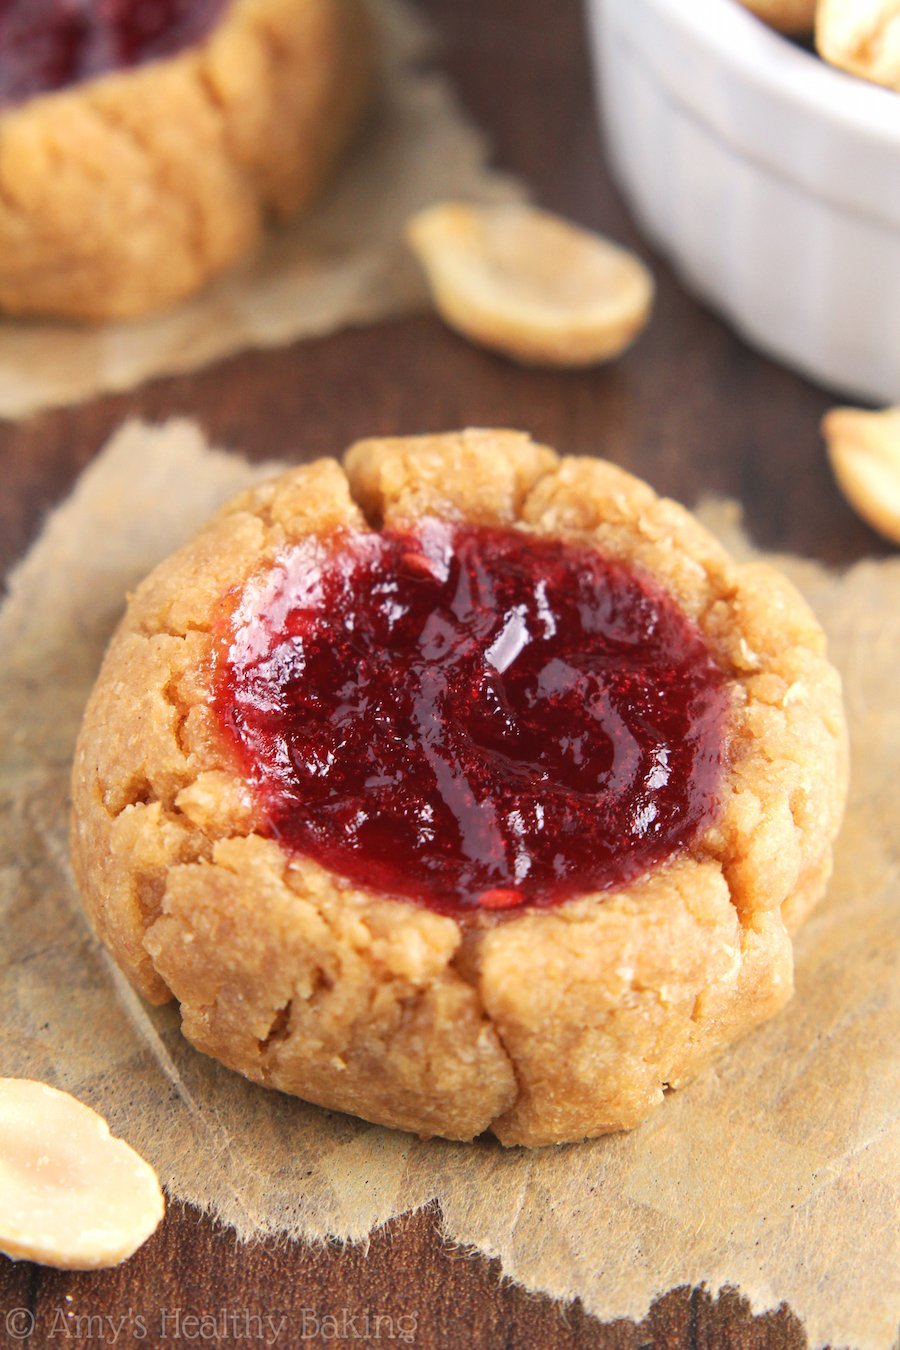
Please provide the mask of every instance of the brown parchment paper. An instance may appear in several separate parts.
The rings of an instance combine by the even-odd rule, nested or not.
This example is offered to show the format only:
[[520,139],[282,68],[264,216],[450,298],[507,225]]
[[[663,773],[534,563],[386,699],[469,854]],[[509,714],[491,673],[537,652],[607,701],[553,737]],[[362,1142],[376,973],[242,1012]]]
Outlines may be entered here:
[[485,139],[465,117],[448,78],[424,64],[434,50],[431,32],[419,14],[403,0],[370,0],[380,36],[382,79],[378,102],[350,157],[321,203],[295,225],[272,231],[253,257],[195,298],[166,313],[139,321],[91,327],[52,321],[19,321],[0,316],[0,418],[17,418],[47,407],[77,402],[102,392],[122,392],[154,377],[195,370],[244,349],[272,347],[425,307],[427,300],[423,281],[402,240],[402,226],[409,214],[444,197],[490,202],[524,195],[512,178],[488,169]]
[[[449,1236],[501,1258],[505,1273],[528,1288],[583,1302],[599,1318],[642,1317],[656,1295],[679,1284],[738,1285],[758,1311],[787,1301],[806,1324],[810,1344],[888,1350],[896,1337],[900,1298],[898,1232],[900,1017],[897,958],[900,947],[900,697],[900,561],[862,563],[841,576],[790,558],[781,562],[821,615],[845,680],[855,759],[852,792],[831,892],[797,942],[797,996],[784,1013],[725,1055],[703,1079],[670,1097],[645,1126],[633,1133],[543,1152],[505,1151],[495,1143],[424,1142],[259,1089],[193,1051],[180,1036],[176,1009],[151,1010],[132,994],[87,932],[71,885],[66,848],[67,775],[80,713],[126,589],[260,469],[206,447],[195,425],[178,421],[158,430],[127,424],[95,461],[14,575],[0,618],[0,934],[0,1074],[42,1077],[86,1099],[157,1166],[169,1192],[211,1211],[245,1237],[268,1233],[361,1239],[391,1216],[437,1197]],[[707,506],[707,520],[746,554],[733,506]]]

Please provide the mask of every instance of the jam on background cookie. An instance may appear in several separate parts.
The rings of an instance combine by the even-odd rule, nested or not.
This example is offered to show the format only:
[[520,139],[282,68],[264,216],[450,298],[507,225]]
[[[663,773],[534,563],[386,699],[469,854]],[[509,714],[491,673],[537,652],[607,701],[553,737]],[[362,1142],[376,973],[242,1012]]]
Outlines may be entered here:
[[767,565],[736,565],[688,513],[608,462],[560,457],[515,432],[472,431],[441,436],[367,441],[245,493],[139,587],[112,642],[85,716],[73,773],[73,858],[87,913],[137,989],[158,1003],[175,996],[191,1043],[258,1082],[395,1127],[466,1140],[489,1128],[506,1144],[544,1145],[631,1127],[724,1047],[779,1009],[792,993],[791,934],[823,893],[843,803],[847,754],[839,685],[816,621],[792,587]]
[[80,83],[92,78],[168,57],[205,39],[226,8],[227,0],[89,0],[88,4],[70,0],[2,0],[0,7],[0,106],[9,106]]
[[285,220],[307,205],[322,187],[349,139],[371,94],[374,44],[362,0],[131,0],[90,0],[75,6],[54,0],[1,0],[0,22],[0,311],[93,320],[132,317],[173,304],[191,294],[254,248],[268,220]]

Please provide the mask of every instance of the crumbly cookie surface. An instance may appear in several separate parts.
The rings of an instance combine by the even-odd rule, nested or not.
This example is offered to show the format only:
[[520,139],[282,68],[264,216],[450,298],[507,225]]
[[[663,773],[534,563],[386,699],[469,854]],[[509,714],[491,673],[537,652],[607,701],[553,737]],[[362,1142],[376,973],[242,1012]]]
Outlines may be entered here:
[[[179,999],[185,1034],[196,1046],[254,1080],[384,1124],[464,1140],[490,1128],[504,1143],[538,1145],[574,1140],[636,1125],[671,1088],[688,1081],[714,1054],[782,1007],[792,990],[791,934],[825,889],[845,788],[847,751],[838,677],[825,658],[822,631],[795,590],[768,565],[736,565],[685,510],[603,460],[564,458],[514,432],[470,431],[459,434],[357,443],[344,458],[303,466],[243,495],[140,585],[113,640],[86,713],[73,772],[73,860],[87,910],[97,931],[138,989],[151,1000]],[[261,572],[297,539],[343,526],[403,528],[426,514],[588,543],[653,575],[699,626],[730,682],[728,757],[715,822],[669,862],[626,888],[507,916],[485,913],[471,923],[352,886],[265,836],[258,807],[210,706],[214,617],[225,594]]]
[[54,315],[91,320],[132,317],[170,305],[187,296],[252,250],[268,220],[287,218],[305,206],[321,188],[357,122],[372,85],[372,41],[362,0],[233,0],[208,39],[169,59],[100,77],[0,112],[0,308],[14,314]]

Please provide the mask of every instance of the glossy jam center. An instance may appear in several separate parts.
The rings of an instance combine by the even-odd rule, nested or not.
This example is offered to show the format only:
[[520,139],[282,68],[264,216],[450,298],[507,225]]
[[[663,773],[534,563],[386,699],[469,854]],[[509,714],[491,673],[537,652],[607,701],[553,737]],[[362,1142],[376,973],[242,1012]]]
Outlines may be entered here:
[[225,8],[227,0],[0,0],[0,107],[76,84],[92,77],[170,56],[206,37]]
[[445,913],[556,903],[581,892],[623,886],[686,844],[712,817],[721,768],[727,699],[723,679],[696,629],[668,596],[630,569],[584,548],[510,532],[426,521],[415,534],[341,532],[324,541],[306,540],[245,589],[230,617],[217,677],[216,707],[258,795],[272,836],[362,887],[402,896]]

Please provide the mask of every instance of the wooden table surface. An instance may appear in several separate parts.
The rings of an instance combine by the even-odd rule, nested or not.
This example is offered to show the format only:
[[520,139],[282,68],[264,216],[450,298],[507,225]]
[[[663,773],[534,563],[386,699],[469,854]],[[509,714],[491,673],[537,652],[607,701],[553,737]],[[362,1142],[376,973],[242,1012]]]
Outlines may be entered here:
[[[452,429],[468,424],[518,426],[564,451],[601,454],[647,478],[659,490],[691,504],[706,492],[740,499],[750,532],[758,544],[839,564],[885,551],[848,510],[832,484],[817,430],[828,395],[755,354],[690,297],[638,237],[605,168],[595,122],[581,6],[571,0],[418,0],[444,35],[443,59],[471,112],[492,137],[498,163],[522,176],[540,203],[625,241],[649,259],[660,283],[654,322],[632,351],[607,369],[575,374],[524,371],[466,345],[427,315],[265,353],[248,353],[196,375],[158,381],[135,392],[0,427],[0,564],[7,568],[25,551],[48,509],[67,494],[78,473],[127,414],[155,420],[182,413],[198,419],[212,440],[252,456],[299,460],[341,449],[359,435]],[[453,1251],[440,1238],[440,1215],[433,1209],[400,1219],[373,1237],[368,1249],[267,1245],[244,1248],[197,1213],[173,1203],[159,1233],[125,1266],[108,1272],[67,1274],[0,1259],[0,1346],[53,1346],[77,1339],[79,1346],[212,1344],[199,1318],[214,1312],[228,1331],[215,1337],[216,1345],[256,1345],[254,1314],[284,1313],[290,1324],[278,1346],[397,1343],[444,1350],[690,1347],[694,1350],[797,1350],[807,1342],[801,1325],[787,1307],[755,1319],[733,1290],[713,1301],[704,1290],[678,1289],[662,1296],[642,1323],[604,1324],[504,1283],[498,1263]]]

